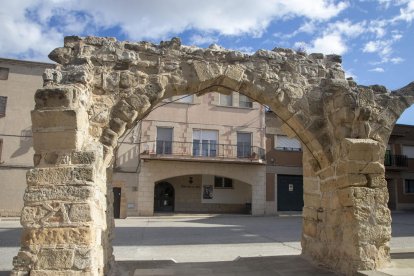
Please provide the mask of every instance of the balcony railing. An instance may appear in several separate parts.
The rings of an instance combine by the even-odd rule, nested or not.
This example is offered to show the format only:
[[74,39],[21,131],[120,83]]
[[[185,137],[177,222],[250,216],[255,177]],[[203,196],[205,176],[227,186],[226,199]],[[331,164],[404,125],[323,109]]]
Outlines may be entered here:
[[385,166],[400,167],[408,167],[408,160],[407,156],[403,155],[396,155],[386,154],[384,158],[384,164]]
[[166,141],[162,141],[157,141],[142,142],[141,146],[142,150],[141,154],[144,155],[171,156],[177,156],[210,159],[218,158],[233,159],[240,159],[261,161],[265,160],[265,149],[255,146],[251,146],[247,144],[241,143],[237,145],[217,144],[212,141],[207,140],[198,142],[188,142]]

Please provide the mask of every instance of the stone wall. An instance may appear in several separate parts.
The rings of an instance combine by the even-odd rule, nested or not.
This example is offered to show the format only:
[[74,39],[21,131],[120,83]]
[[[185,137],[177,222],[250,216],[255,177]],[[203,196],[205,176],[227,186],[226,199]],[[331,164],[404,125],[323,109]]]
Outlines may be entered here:
[[[32,114],[35,168],[29,172],[22,219],[24,230],[21,250],[15,259],[13,275],[59,275],[110,275],[113,260],[111,244],[112,226],[111,195],[107,191],[106,168],[111,166],[114,149],[119,138],[157,105],[164,98],[185,94],[201,94],[214,91],[222,93],[240,92],[272,109],[284,123],[284,130],[301,140],[304,147],[304,193],[303,254],[333,269],[350,275],[359,269],[376,269],[389,262],[390,216],[386,206],[387,194],[384,182],[383,154],[394,123],[401,113],[414,102],[414,83],[392,93],[382,86],[359,87],[352,79],[345,79],[340,56],[330,55],[298,53],[288,49],[260,50],[252,55],[226,50],[216,45],[203,49],[185,46],[176,38],[156,45],[146,42],[119,42],[112,38],[85,37],[65,37],[64,47],[53,50],[49,57],[61,65],[55,70],[46,70],[44,77],[44,88],[37,90],[35,97],[36,106]],[[265,196],[253,190],[253,204],[256,197]],[[151,198],[154,191],[146,191]]]

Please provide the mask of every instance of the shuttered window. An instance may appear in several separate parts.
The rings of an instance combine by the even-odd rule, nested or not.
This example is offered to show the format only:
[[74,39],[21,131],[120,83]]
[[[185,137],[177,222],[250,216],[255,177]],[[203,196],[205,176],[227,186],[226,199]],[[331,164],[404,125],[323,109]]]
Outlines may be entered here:
[[7,99],[7,97],[1,96],[0,97],[0,117],[5,117],[6,113]]
[[275,138],[275,147],[277,150],[294,151],[301,151],[301,143],[297,139],[286,137],[288,136],[280,135],[276,135]]
[[239,97],[239,107],[251,108],[253,107],[253,103],[249,98],[244,95],[240,94]]
[[225,106],[230,106],[234,105],[232,103],[233,99],[232,94],[229,95],[219,94],[220,100],[220,105]]
[[402,147],[402,151],[403,155],[405,155],[409,158],[414,158],[414,146],[409,146],[403,145]]

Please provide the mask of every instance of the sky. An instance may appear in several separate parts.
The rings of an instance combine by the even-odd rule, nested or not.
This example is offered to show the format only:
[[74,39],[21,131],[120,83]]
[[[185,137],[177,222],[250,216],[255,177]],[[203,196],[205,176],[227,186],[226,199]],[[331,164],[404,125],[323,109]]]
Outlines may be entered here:
[[[49,61],[47,56],[54,48],[63,46],[63,37],[69,35],[85,36],[90,35],[115,37],[119,40],[139,41],[144,40],[156,43],[177,36],[181,38],[183,44],[206,47],[214,43],[227,48],[252,54],[259,49],[271,50],[276,47],[280,47],[305,50],[309,53],[340,54],[343,58],[343,67],[348,77],[353,77],[358,84],[366,85],[379,84],[393,90],[403,87],[414,80],[412,65],[414,61],[414,0],[210,0],[206,1],[196,0],[3,0],[0,12],[0,57],[40,61]],[[400,117],[398,123],[414,125],[414,105]]]

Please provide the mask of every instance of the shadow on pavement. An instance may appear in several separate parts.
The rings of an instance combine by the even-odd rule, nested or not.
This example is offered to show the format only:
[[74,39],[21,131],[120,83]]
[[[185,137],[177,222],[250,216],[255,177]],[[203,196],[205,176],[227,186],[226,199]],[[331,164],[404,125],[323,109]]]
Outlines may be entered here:
[[147,275],[145,276],[156,275],[195,275],[199,276],[212,275],[239,275],[243,276],[260,275],[284,276],[293,275],[309,276],[322,275],[336,275],[331,271],[324,268],[315,266],[301,256],[274,256],[272,257],[262,257],[240,258],[236,260],[227,262],[181,263],[175,263],[171,261],[118,261],[116,275],[124,276]]

